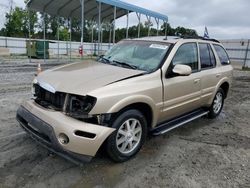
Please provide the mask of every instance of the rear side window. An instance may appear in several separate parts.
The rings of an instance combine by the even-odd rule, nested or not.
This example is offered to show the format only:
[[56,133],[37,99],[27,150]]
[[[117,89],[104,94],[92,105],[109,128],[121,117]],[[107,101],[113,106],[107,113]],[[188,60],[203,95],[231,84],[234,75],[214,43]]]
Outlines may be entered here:
[[219,45],[213,44],[215,45],[213,45],[215,49],[217,54],[218,54],[220,61],[222,65],[226,65],[230,64],[229,56],[228,55],[224,48]]
[[206,69],[215,67],[215,57],[209,44],[201,43],[199,45],[200,54],[201,68],[202,69]]
[[174,65],[178,64],[182,64],[190,66],[193,71],[197,71],[198,69],[198,58],[197,47],[196,43],[187,43],[180,46],[175,55],[172,61],[173,66]]
[[208,45],[209,47],[210,56],[211,62],[214,66],[215,68],[216,64],[216,59],[213,51],[211,45]]

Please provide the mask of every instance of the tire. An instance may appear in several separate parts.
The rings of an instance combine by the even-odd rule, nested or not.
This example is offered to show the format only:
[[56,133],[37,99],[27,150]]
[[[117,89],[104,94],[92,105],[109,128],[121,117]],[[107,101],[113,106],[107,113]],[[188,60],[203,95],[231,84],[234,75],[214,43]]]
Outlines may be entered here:
[[116,128],[116,131],[115,131],[111,134],[107,140],[106,149],[109,156],[113,161],[118,162],[123,162],[128,160],[135,156],[140,150],[142,146],[146,139],[147,133],[147,122],[144,116],[140,111],[131,109],[124,112],[119,115],[115,120],[112,125],[113,128]]
[[209,118],[211,118],[212,119],[217,117],[221,112],[223,108],[225,96],[223,89],[219,88],[219,89],[216,94],[213,100],[213,102],[209,109],[209,115],[208,113]]

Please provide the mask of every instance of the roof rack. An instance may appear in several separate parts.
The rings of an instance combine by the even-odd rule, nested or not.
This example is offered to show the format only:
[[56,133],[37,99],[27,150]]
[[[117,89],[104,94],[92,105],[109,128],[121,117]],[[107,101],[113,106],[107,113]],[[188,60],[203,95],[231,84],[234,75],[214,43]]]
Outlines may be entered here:
[[215,39],[206,38],[199,36],[189,36],[183,35],[185,36],[180,36],[180,38],[187,39],[197,39],[209,41],[220,43],[221,42]]

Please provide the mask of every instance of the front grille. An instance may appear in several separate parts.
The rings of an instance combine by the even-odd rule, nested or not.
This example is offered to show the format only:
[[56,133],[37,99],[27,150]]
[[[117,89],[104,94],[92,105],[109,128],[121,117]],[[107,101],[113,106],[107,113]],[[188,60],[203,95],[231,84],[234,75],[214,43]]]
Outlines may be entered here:
[[53,109],[58,111],[62,111],[63,109],[64,104],[66,96],[66,94],[61,92],[52,93],[39,86],[40,85],[36,84],[34,86],[35,92],[34,97],[35,95],[35,102],[42,106],[46,108]]

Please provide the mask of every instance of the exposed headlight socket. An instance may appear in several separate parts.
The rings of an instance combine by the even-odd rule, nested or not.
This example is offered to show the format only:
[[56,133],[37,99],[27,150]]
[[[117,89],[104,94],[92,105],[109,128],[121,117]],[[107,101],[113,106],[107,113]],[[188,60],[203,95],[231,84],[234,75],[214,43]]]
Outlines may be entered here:
[[77,119],[85,119],[86,117],[89,118],[89,116],[88,114],[91,110],[95,104],[96,102],[96,98],[90,96],[86,96],[72,95],[71,94],[68,96],[67,103],[67,107],[65,108],[66,114]]

